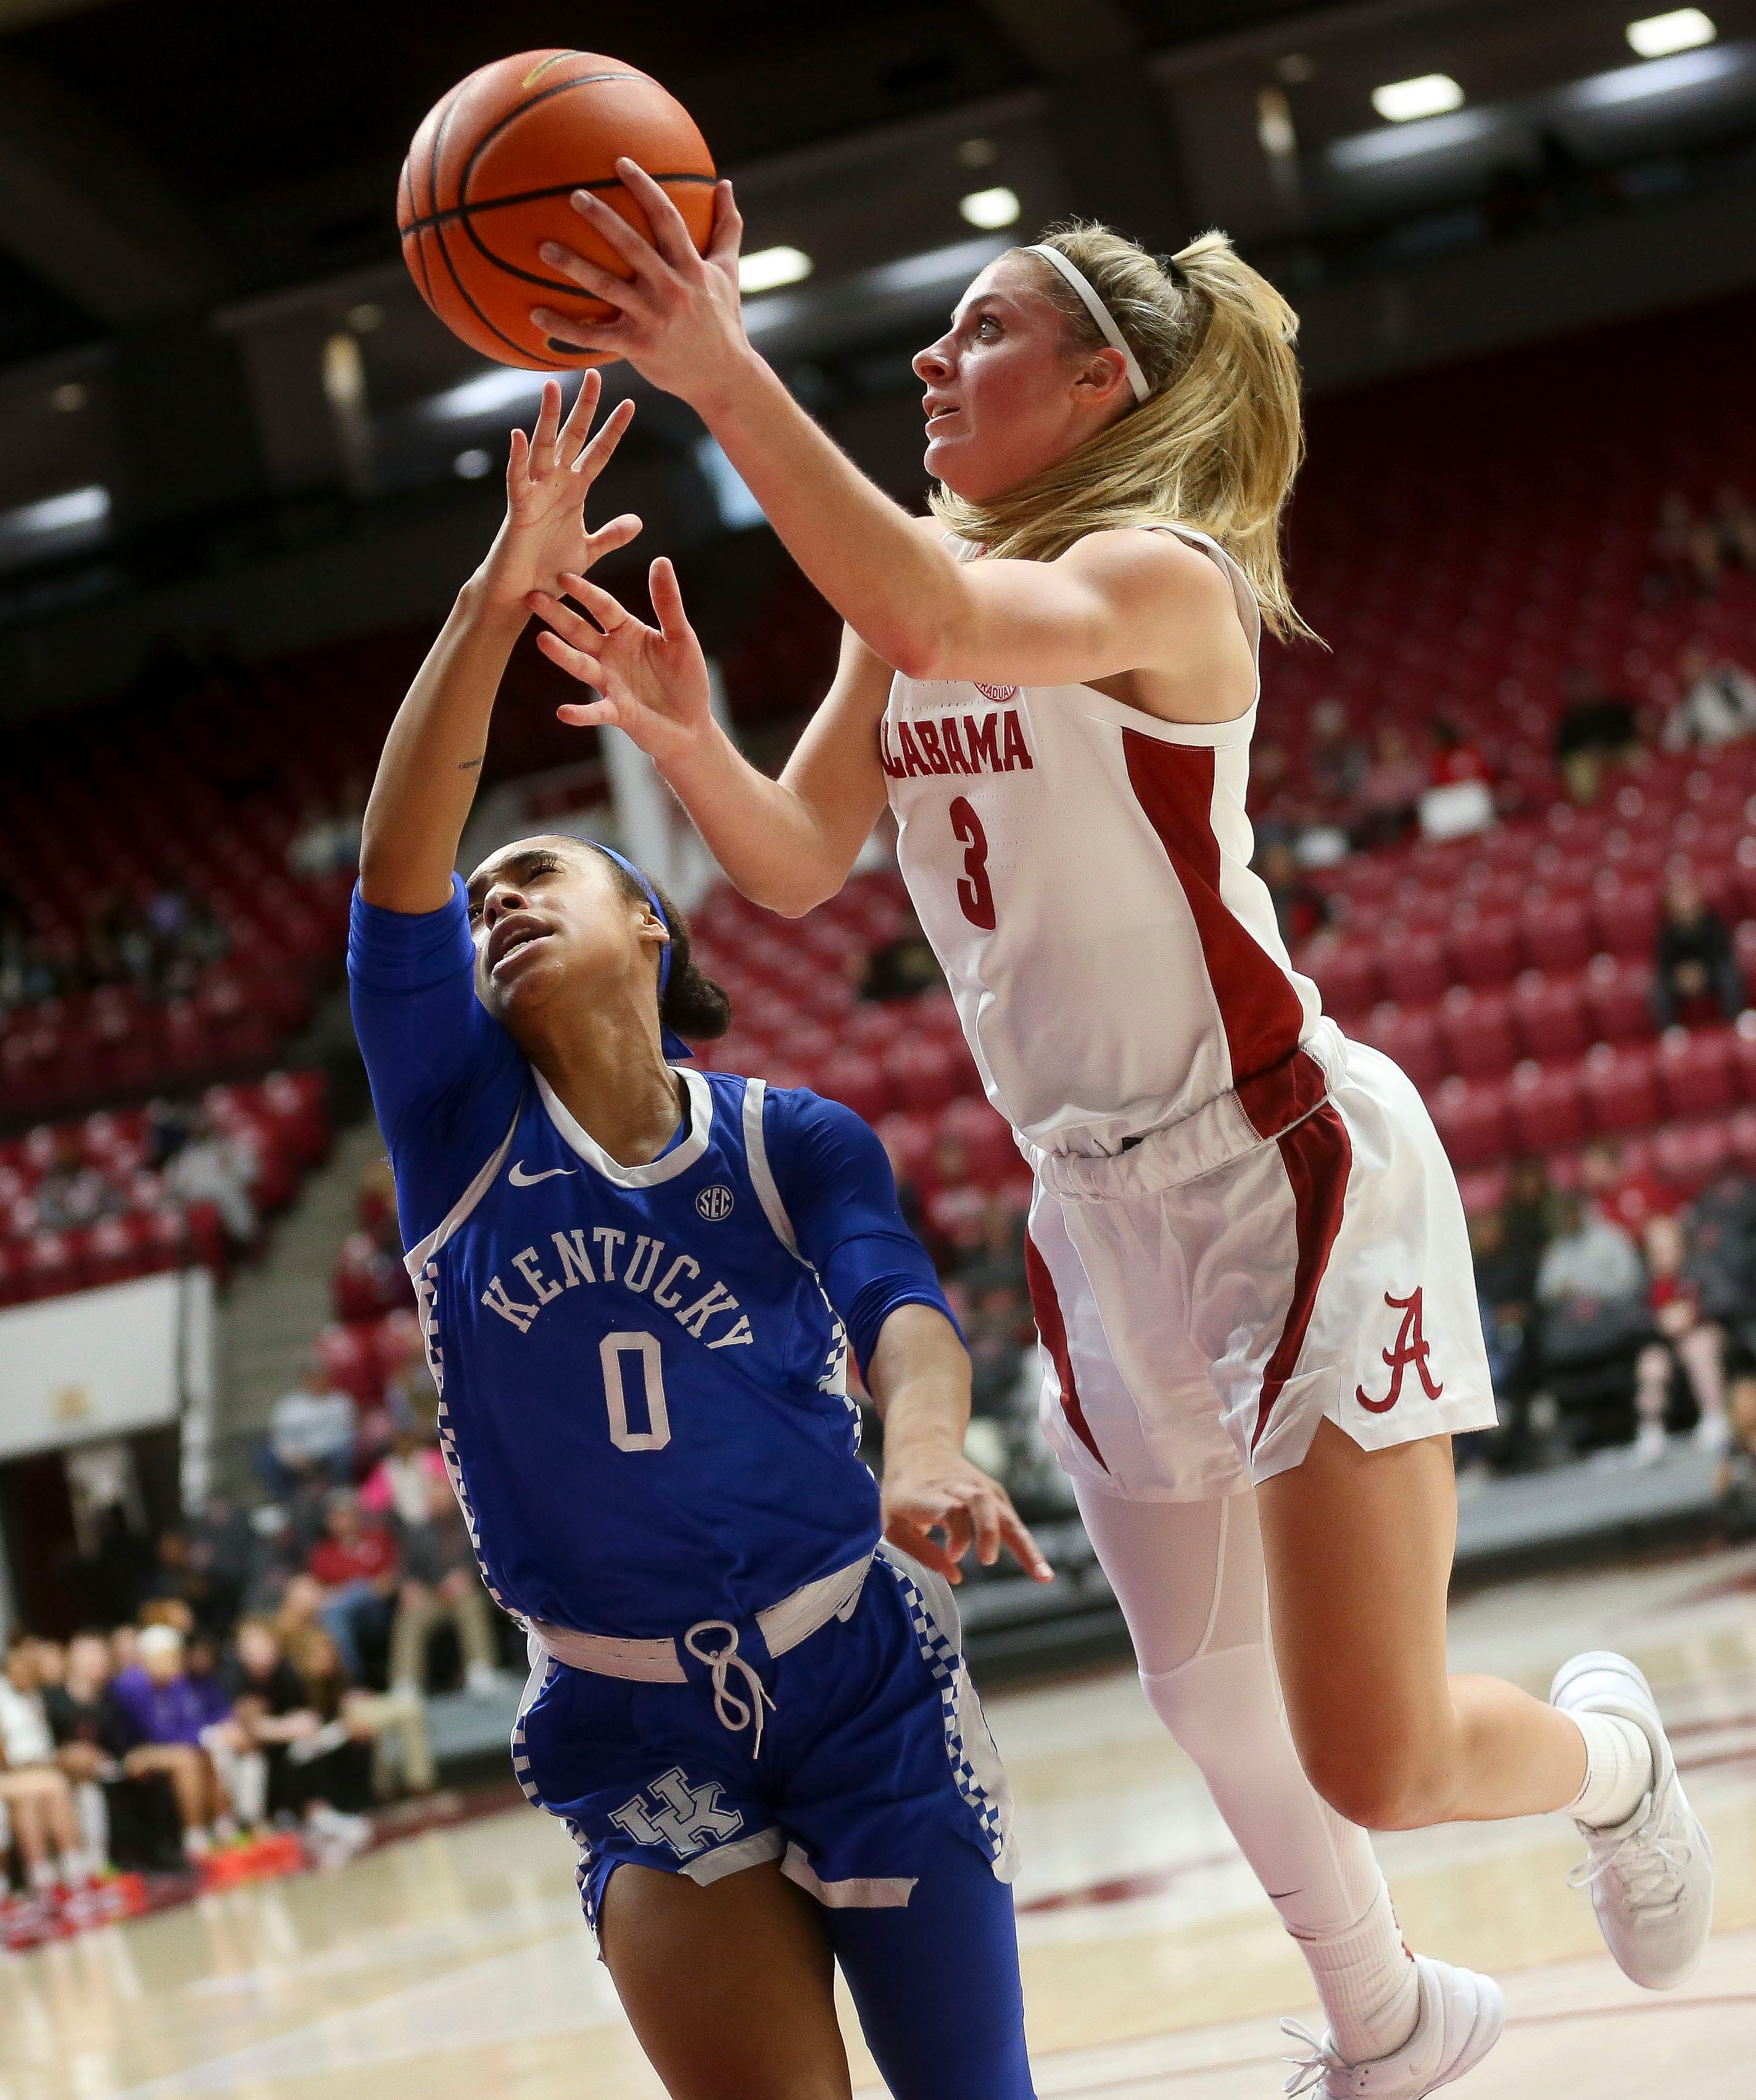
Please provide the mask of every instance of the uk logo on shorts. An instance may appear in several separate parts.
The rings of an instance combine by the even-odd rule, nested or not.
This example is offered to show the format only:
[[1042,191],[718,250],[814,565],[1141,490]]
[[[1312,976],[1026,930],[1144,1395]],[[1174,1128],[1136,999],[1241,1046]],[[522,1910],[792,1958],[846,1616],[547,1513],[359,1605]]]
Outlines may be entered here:
[[1388,1392],[1379,1399],[1369,1397],[1362,1387],[1357,1387],[1356,1399],[1363,1408],[1375,1414],[1388,1413],[1401,1399],[1405,1370],[1412,1364],[1428,1400],[1440,1400],[1444,1388],[1432,1379],[1427,1368],[1431,1347],[1423,1335],[1422,1324],[1423,1288],[1418,1285],[1408,1297],[1398,1299],[1386,1292],[1385,1304],[1403,1315],[1393,1346],[1379,1352],[1392,1376]]
[[709,1222],[721,1222],[729,1216],[734,1207],[734,1193],[725,1183],[715,1183],[700,1190],[695,1199],[696,1209],[702,1218]]
[[679,1860],[689,1859],[708,1846],[732,1837],[743,1827],[742,1812],[718,1807],[722,1786],[717,1781],[695,1787],[688,1782],[681,1767],[673,1767],[651,1782],[647,1788],[610,1815],[610,1820],[642,1846],[667,1845]]

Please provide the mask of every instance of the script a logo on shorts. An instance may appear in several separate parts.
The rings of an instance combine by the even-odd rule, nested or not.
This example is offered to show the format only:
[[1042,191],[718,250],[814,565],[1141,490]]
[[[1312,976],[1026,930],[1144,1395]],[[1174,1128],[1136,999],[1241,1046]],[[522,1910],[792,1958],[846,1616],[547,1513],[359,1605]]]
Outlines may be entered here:
[[734,1207],[734,1193],[725,1183],[716,1183],[702,1189],[697,1194],[695,1202],[698,1214],[708,1222],[721,1222],[729,1216]]
[[1392,1374],[1390,1388],[1383,1399],[1370,1399],[1361,1387],[1357,1387],[1356,1397],[1360,1405],[1372,1413],[1387,1413],[1396,1405],[1401,1396],[1405,1369],[1413,1364],[1427,1399],[1436,1401],[1441,1397],[1443,1388],[1431,1377],[1427,1366],[1431,1346],[1423,1335],[1422,1324],[1423,1288],[1417,1286],[1410,1296],[1400,1299],[1385,1293],[1386,1306],[1402,1312],[1401,1321],[1393,1346],[1379,1352]]
[[[690,1858],[708,1845],[731,1837],[743,1827],[742,1812],[718,1807],[722,1788],[718,1781],[692,1787],[680,1767],[673,1767],[650,1783],[648,1788],[611,1813],[609,1820],[638,1843],[646,1846],[667,1845],[679,1860]],[[660,1806],[650,1805],[655,1797]]]

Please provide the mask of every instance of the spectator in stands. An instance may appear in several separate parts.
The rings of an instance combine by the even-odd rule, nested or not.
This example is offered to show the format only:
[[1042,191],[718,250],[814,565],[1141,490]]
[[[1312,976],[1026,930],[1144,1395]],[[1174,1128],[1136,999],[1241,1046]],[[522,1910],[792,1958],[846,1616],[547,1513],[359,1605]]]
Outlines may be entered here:
[[1749,572],[1756,573],[1756,513],[1737,486],[1723,483],[1717,491],[1711,520],[1723,562],[1738,565]]
[[965,1339],[972,1364],[972,1410],[975,1414],[990,1417],[1008,1416],[1019,1381],[1021,1357],[1034,1332],[1027,1300],[1022,1290],[1007,1281],[989,1281],[978,1293],[971,1293],[970,1310],[964,1322]]
[[299,829],[288,846],[286,858],[289,871],[314,879],[337,873],[353,874],[358,871],[366,798],[366,782],[358,770],[349,772],[333,804],[315,801],[308,806]]
[[214,1843],[232,1834],[230,1804],[202,1736],[216,1721],[211,1688],[190,1680],[184,1669],[183,1636],[173,1626],[162,1622],[147,1625],[138,1638],[139,1661],[118,1671],[110,1688],[124,1749],[121,1767],[130,1778],[161,1773],[169,1780],[176,1799],[186,1855],[193,1862],[205,1858]]
[[240,1789],[236,1811],[241,1824],[254,1829],[293,1804],[298,1790],[286,1784],[287,1758],[293,1746],[316,1736],[323,1723],[309,1702],[302,1678],[285,1656],[274,1625],[263,1618],[241,1620],[236,1632],[233,1653],[225,1674],[225,1687],[236,1721],[247,1738],[250,1753],[240,1763]]
[[[55,1740],[38,1685],[33,1644],[27,1638],[15,1638],[10,1645],[0,1683],[0,1807],[6,1809],[32,1894],[42,1895],[76,1888],[99,1870],[101,1862],[87,1861],[82,1846],[73,1786],[57,1762]],[[11,1892],[0,1877],[0,1901]]]
[[1647,578],[1648,597],[1661,602],[1686,591],[1702,598],[1718,595],[1722,566],[1718,537],[1711,518],[1696,516],[1688,497],[1679,491],[1670,491],[1661,499],[1659,522],[1652,539],[1652,564]]
[[[399,1764],[404,1782],[413,1793],[430,1792],[435,1775],[422,1701],[406,1694],[361,1692],[352,1681],[334,1643],[320,1633],[307,1641],[298,1660],[308,1702],[323,1724],[320,1732],[289,1754],[289,1769],[302,1768],[307,1804],[315,1802],[317,1829],[333,1832],[344,1842],[360,1834],[369,1839],[372,1826],[357,1812],[390,1793],[392,1767]],[[352,1832],[330,1820],[337,1813],[357,1816]]]
[[1509,1458],[1520,1456],[1527,1432],[1528,1404],[1536,1381],[1538,1326],[1534,1317],[1538,1255],[1527,1246],[1509,1244],[1503,1208],[1492,1208],[1476,1214],[1468,1220],[1476,1285],[1495,1395],[1500,1403]]
[[1726,657],[1717,658],[1705,644],[1695,641],[1679,654],[1676,678],[1681,697],[1666,720],[1661,739],[1666,750],[1715,749],[1756,732],[1756,681],[1746,668]]
[[258,1462],[272,1492],[291,1493],[311,1476],[321,1477],[338,1486],[345,1485],[351,1476],[356,1427],[356,1409],[352,1396],[328,1380],[320,1357],[313,1350],[302,1359],[299,1384],[275,1403],[271,1413],[270,1435]]
[[1727,1533],[1734,1543],[1756,1538],[1756,1357],[1744,1349],[1734,1364],[1727,1398],[1732,1440],[1718,1471],[1716,1487]]
[[1429,767],[1415,752],[1406,733],[1398,723],[1388,722],[1379,730],[1373,762],[1366,772],[1356,801],[1357,814],[1351,834],[1356,846],[1362,849],[1392,844],[1407,836],[1415,823],[1421,797],[1430,783]]
[[1560,1205],[1559,1229],[1543,1253],[1536,1278],[1536,1298],[1542,1310],[1541,1361],[1544,1378],[1604,1368],[1618,1374],[1631,1368],[1637,1351],[1652,1333],[1641,1258],[1632,1237],[1589,1203],[1571,1197]]
[[886,1000],[911,997],[945,986],[944,974],[911,906],[895,937],[871,952],[859,989],[862,998],[874,1000]]
[[365,1520],[357,1495],[349,1489],[338,1489],[328,1498],[325,1533],[311,1551],[307,1570],[324,1586],[324,1596],[318,1617],[336,1647],[349,1680],[357,1683],[364,1679],[360,1641],[383,1636],[391,1627],[399,1585],[398,1555],[395,1539],[386,1524]]
[[1489,783],[1492,775],[1486,759],[1478,747],[1457,724],[1445,717],[1436,717],[1430,726],[1429,734],[1433,752],[1431,770],[1431,784],[1442,786],[1468,782]]
[[1322,816],[1330,821],[1346,823],[1352,814],[1355,801],[1367,774],[1368,755],[1364,743],[1353,735],[1344,705],[1336,698],[1326,698],[1317,703],[1311,712],[1307,768],[1314,792],[1320,799]]
[[1538,1154],[1527,1154],[1514,1159],[1509,1170],[1506,1190],[1499,1210],[1505,1258],[1519,1264],[1518,1273],[1528,1276],[1527,1297],[1534,1298],[1537,1272],[1544,1252],[1557,1227],[1557,1206],[1545,1160]]
[[1282,938],[1291,948],[1308,938],[1327,922],[1330,907],[1325,893],[1306,879],[1291,846],[1283,839],[1271,837],[1262,845],[1255,865],[1268,891]]
[[1745,988],[1729,930],[1719,914],[1706,905],[1693,878],[1680,873],[1671,876],[1666,883],[1664,911],[1657,938],[1652,995],[1657,1025],[1695,1026],[1735,1019],[1745,1004]]
[[73,1788],[78,1826],[87,1866],[95,1873],[105,1861],[161,1864],[163,1853],[152,1841],[159,1783],[126,1780],[118,1760],[123,1743],[108,1691],[111,1667],[109,1643],[101,1633],[77,1634],[68,1645],[61,1683],[43,1688],[43,1708],[55,1743],[55,1760]]
[[391,1448],[379,1462],[360,1493],[360,1508],[394,1524],[402,1575],[391,1642],[390,1677],[391,1692],[419,1696],[425,1686],[426,1642],[437,1626],[448,1618],[454,1625],[465,1661],[466,1688],[473,1693],[488,1696],[500,1689],[488,1601],[457,1500],[433,1439],[409,1420],[399,1427]]
[[259,1220],[249,1192],[255,1176],[255,1163],[245,1144],[225,1136],[206,1115],[196,1117],[189,1136],[164,1170],[164,1184],[168,1192],[184,1204],[211,1203],[218,1210],[229,1238],[237,1246],[248,1246],[257,1237]]
[[1555,754],[1572,801],[1583,807],[1595,801],[1601,790],[1604,769],[1634,763],[1640,753],[1638,709],[1631,696],[1608,690],[1594,669],[1576,664],[1564,671],[1561,684],[1563,705],[1555,734]]
[[38,1225],[45,1231],[64,1232],[81,1229],[127,1210],[126,1198],[100,1171],[85,1162],[78,1130],[72,1127],[63,1127],[55,1132],[54,1161],[38,1184],[34,1194]]
[[1683,1228],[1674,1215],[1653,1218],[1646,1236],[1653,1322],[1657,1338],[1643,1347],[1636,1362],[1637,1463],[1651,1463],[1663,1457],[1666,1448],[1666,1415],[1674,1361],[1684,1372],[1697,1407],[1696,1442],[1704,1449],[1722,1454],[1729,1445],[1724,1376],[1725,1332],[1704,1306],[1701,1277],[1690,1263]]
[[1682,1206],[1680,1193],[1650,1171],[1630,1166],[1616,1141],[1600,1138],[1588,1144],[1581,1157],[1581,1188],[1582,1195],[1599,1213],[1630,1235],[1637,1245],[1643,1243],[1649,1225],[1657,1218],[1670,1216]]

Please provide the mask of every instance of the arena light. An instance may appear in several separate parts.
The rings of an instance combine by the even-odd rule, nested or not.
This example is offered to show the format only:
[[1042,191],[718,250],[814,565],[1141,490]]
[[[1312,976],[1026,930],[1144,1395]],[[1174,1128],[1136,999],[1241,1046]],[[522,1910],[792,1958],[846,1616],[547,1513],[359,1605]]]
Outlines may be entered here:
[[1005,244],[990,236],[954,244],[876,267],[864,273],[857,281],[859,290],[878,296],[920,290],[942,285],[963,284],[1005,251]]
[[997,186],[968,193],[959,200],[959,213],[968,223],[985,230],[996,230],[1015,223],[1021,214],[1021,201],[1014,191],[1005,186]]
[[540,398],[542,379],[540,374],[512,368],[493,367],[434,396],[423,404],[422,413],[439,421],[465,421],[533,406]]
[[1688,50],[1671,56],[1614,70],[1581,81],[1568,91],[1567,99],[1576,108],[1604,108],[1706,86],[1748,69],[1747,48],[1732,46]]
[[1435,73],[1380,86],[1371,91],[1370,100],[1376,112],[1388,121],[1399,124],[1441,115],[1459,108],[1464,99],[1463,90],[1450,76]]
[[1388,125],[1332,142],[1324,151],[1333,166],[1349,172],[1414,158],[1421,155],[1463,145],[1485,136],[1498,129],[1502,120],[1489,110],[1464,109],[1404,126]]
[[1625,32],[1627,42],[1643,60],[1661,58],[1714,42],[1718,33],[1714,22],[1701,10],[1691,6],[1627,24]]
[[693,451],[695,461],[711,492],[722,528],[734,532],[765,523],[765,513],[718,442],[708,435],[698,440]]
[[810,256],[793,246],[777,245],[739,257],[738,267],[739,285],[742,293],[757,294],[801,281],[812,275],[815,266]]
[[89,485],[0,513],[0,526],[8,536],[35,536],[60,532],[77,527],[106,522],[112,509],[109,489],[100,485]]

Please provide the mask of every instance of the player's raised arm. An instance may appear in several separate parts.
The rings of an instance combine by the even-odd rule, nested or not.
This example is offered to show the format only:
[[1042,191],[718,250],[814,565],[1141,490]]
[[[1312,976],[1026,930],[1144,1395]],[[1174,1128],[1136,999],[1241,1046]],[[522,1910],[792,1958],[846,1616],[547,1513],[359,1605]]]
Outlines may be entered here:
[[711,714],[706,660],[687,620],[673,568],[662,558],[651,564],[649,585],[658,626],[647,626],[610,593],[576,573],[563,576],[561,587],[585,609],[585,618],[549,590],[532,591],[528,602],[549,629],[538,639],[545,655],[597,693],[595,697],[558,709],[562,720],[580,726],[617,726],[652,757],[730,880],[752,900],[791,916],[809,910],[839,890],[885,802],[876,735],[890,683],[891,669],[847,629],[834,682],[778,782],[761,774],[741,757]]
[[639,519],[624,514],[592,533],[584,525],[583,501],[633,417],[632,404],[622,402],[592,436],[589,432],[602,384],[595,370],[586,374],[571,412],[563,420],[559,385],[545,382],[540,412],[532,435],[514,430],[507,467],[507,514],[490,552],[465,586],[392,723],[365,812],[360,889],[367,903],[411,914],[435,911],[448,898],[456,850],[476,791],[494,701],[510,652],[529,615],[525,598],[537,586],[554,589],[563,571],[580,573],[638,533]]

